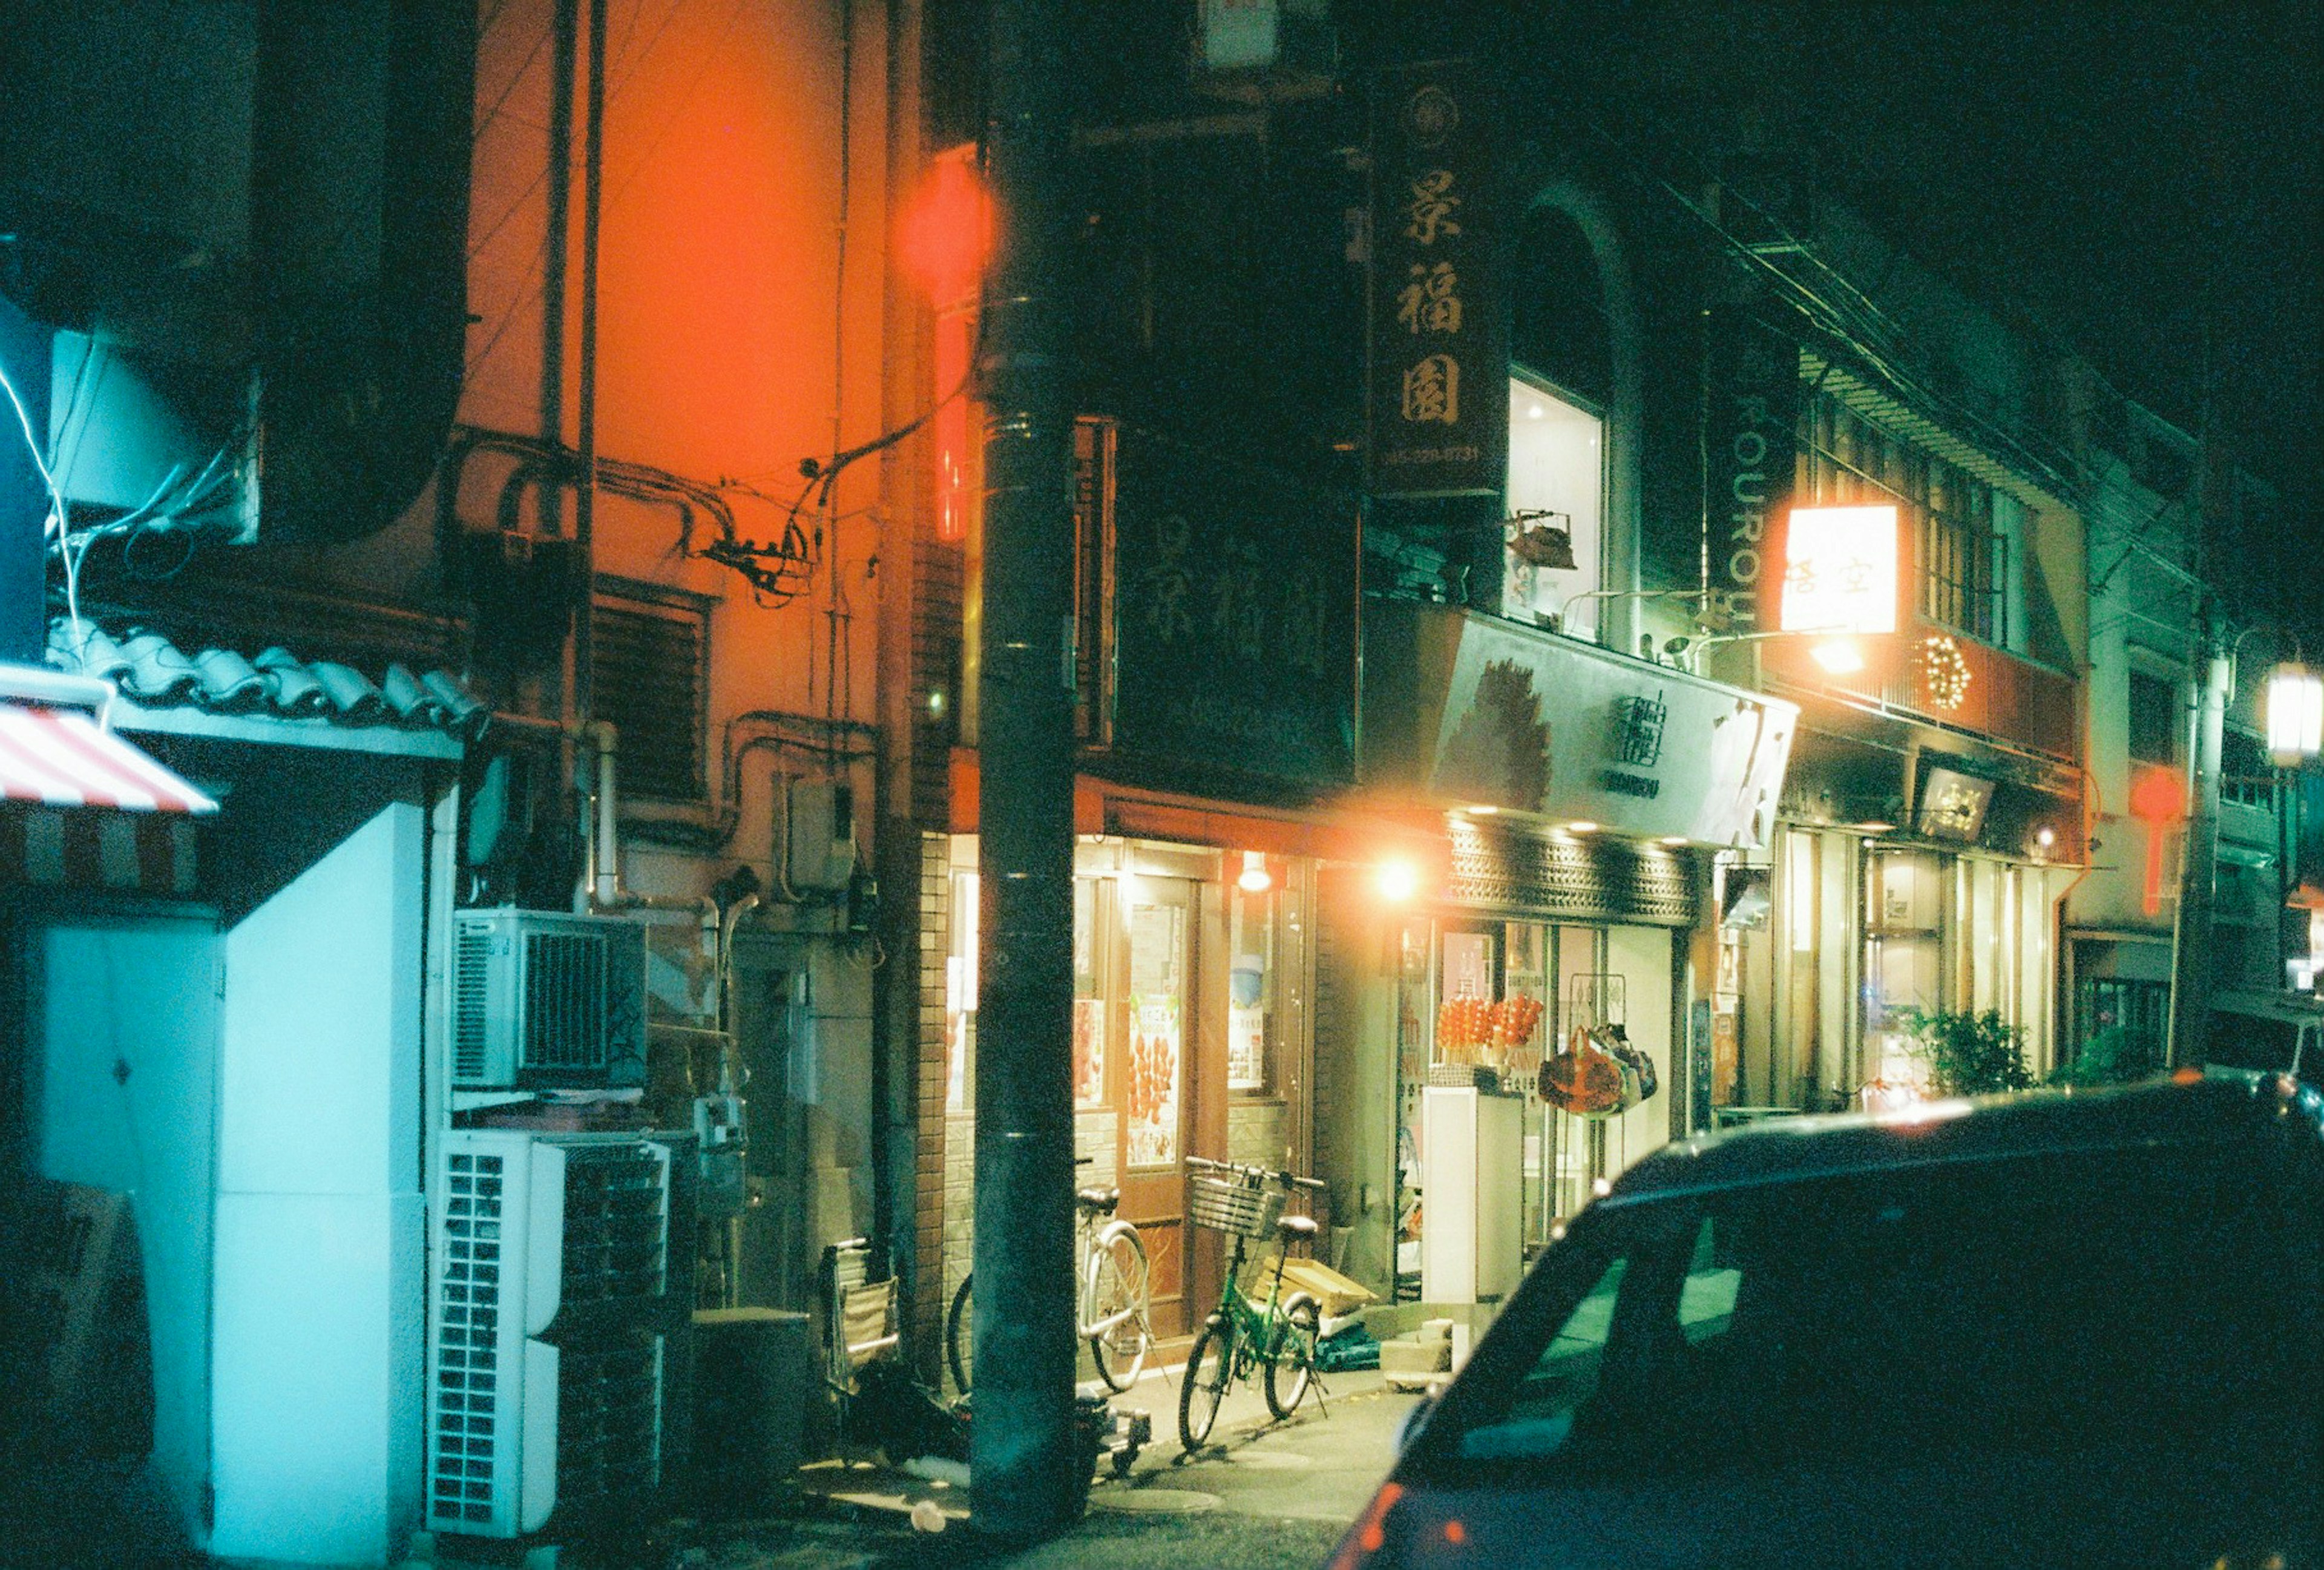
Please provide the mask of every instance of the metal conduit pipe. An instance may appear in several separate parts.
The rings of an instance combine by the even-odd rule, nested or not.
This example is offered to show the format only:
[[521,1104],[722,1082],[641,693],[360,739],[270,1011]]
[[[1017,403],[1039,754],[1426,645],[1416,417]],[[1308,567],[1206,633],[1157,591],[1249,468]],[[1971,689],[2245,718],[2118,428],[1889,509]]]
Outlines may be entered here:
[[651,895],[631,891],[622,886],[619,864],[618,827],[618,729],[609,722],[595,721],[586,725],[585,732],[595,751],[595,832],[587,838],[587,864],[585,875],[586,906],[593,914],[621,910],[653,910],[691,911],[702,918],[704,926],[716,930],[721,921],[719,908],[713,896]]

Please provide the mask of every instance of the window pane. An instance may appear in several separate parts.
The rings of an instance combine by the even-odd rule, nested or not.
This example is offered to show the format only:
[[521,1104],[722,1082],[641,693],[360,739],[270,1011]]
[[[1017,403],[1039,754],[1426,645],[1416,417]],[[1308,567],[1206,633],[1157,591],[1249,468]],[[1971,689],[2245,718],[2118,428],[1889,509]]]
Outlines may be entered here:
[[1511,1459],[1554,1455],[1570,1436],[1576,1415],[1598,1389],[1603,1356],[1628,1260],[1618,1258],[1607,1266],[1589,1292],[1561,1323],[1496,1421],[1472,1427],[1460,1437],[1459,1453],[1468,1459]]

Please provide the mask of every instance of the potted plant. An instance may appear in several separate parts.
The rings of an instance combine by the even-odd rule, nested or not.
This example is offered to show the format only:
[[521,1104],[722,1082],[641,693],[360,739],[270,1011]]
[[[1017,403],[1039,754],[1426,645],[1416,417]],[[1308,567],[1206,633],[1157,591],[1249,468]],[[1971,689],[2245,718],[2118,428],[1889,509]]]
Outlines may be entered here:
[[1924,1064],[1932,1089],[1941,1095],[1969,1095],[2025,1090],[2037,1083],[2024,1058],[2021,1033],[1996,1011],[1975,1011],[1899,1010],[1896,1019],[1914,1039],[1913,1054]]

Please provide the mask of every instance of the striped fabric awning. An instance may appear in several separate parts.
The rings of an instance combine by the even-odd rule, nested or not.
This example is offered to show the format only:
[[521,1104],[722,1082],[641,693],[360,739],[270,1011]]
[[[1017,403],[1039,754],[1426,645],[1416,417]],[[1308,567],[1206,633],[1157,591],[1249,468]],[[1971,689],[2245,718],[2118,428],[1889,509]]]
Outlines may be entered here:
[[0,702],[0,799],[44,803],[51,806],[107,808],[143,812],[204,814],[217,811],[218,804],[129,743],[101,728],[91,715],[80,709],[29,703]]

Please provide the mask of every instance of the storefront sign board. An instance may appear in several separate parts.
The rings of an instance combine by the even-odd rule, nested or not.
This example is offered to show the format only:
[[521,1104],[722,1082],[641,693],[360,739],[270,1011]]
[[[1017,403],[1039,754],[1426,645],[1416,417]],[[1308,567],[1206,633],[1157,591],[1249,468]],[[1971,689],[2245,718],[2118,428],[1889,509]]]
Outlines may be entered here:
[[1705,552],[1711,588],[1729,596],[1738,631],[1775,619],[1775,591],[1784,563],[1783,523],[1792,502],[1796,456],[1796,424],[1800,407],[1799,346],[1745,307],[1721,306],[1707,316],[1703,422]]
[[1348,784],[1354,776],[1358,532],[1353,497],[1307,486],[1127,428],[1114,450],[1111,528],[1095,532],[1110,542],[1111,689],[1105,734],[1121,752],[1316,784]]
[[1489,806],[1596,825],[1609,832],[1734,847],[1763,846],[1771,830],[1798,713],[1795,706],[1544,634],[1471,617],[1462,626],[1434,742],[1429,793],[1453,804]]
[[1381,73],[1376,85],[1371,243],[1370,489],[1376,497],[1411,497],[1499,494],[1507,479],[1508,402],[1507,328],[1493,205],[1489,98],[1483,72],[1474,60],[1452,60],[1399,67]]

